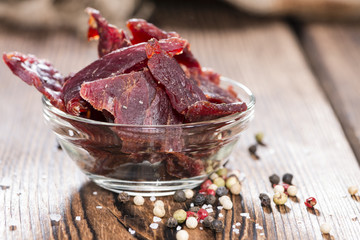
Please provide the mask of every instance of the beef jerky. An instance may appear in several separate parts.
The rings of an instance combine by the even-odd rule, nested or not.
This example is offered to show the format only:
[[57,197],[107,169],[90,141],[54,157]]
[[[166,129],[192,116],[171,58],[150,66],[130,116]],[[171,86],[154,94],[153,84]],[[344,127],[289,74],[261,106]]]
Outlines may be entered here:
[[42,93],[46,98],[50,100],[51,104],[61,110],[65,110],[64,103],[61,97],[61,93],[65,79],[50,63],[45,60],[39,59],[32,55],[27,55],[17,52],[7,53],[3,53],[3,59],[12,72],[28,84],[36,87],[38,91]]
[[205,96],[195,83],[188,78],[187,78],[185,73],[177,62],[174,58],[165,53],[162,48],[157,41],[154,39],[149,41],[146,48],[146,52],[149,59],[148,62],[148,67],[154,77],[159,83],[163,85],[174,109],[181,114],[185,113],[188,107],[198,101],[206,100]]
[[123,30],[116,27],[108,23],[106,19],[102,17],[99,11],[92,8],[87,8],[86,11],[89,15],[89,21],[88,40],[99,39],[98,48],[98,52],[99,58],[117,49],[123,48],[131,45],[130,41]]
[[[78,72],[65,83],[63,90],[63,98],[65,103],[66,111],[73,115],[79,115],[82,113],[86,113],[90,106],[80,97],[80,87],[83,82],[90,82],[99,79],[117,75],[127,72],[135,70],[135,66],[140,69],[146,65],[146,53],[145,49],[146,43],[141,43],[132,46],[116,50],[100,58]],[[168,53],[172,55],[179,54],[182,50],[187,41],[177,38],[168,38],[170,39],[161,40],[160,43],[161,47]]]
[[166,161],[166,169],[168,174],[175,177],[180,178],[185,178],[199,176],[205,174],[204,171],[204,165],[202,160],[198,159],[191,158],[181,153],[170,153],[166,155],[168,156],[168,157]]
[[232,95],[229,91],[225,90],[217,85],[211,81],[202,77],[200,77],[199,80],[200,84],[199,87],[204,93],[208,101],[214,103],[233,103],[238,101],[238,99]]
[[83,83],[80,91],[81,97],[87,101],[96,109],[100,111],[105,109],[114,116],[114,122],[120,124],[145,125],[166,125],[170,123],[178,123],[178,122],[173,113],[169,100],[163,90],[157,86],[148,70],[146,68],[144,71],[134,72],[127,74],[123,74],[113,77],[98,80],[91,82]]
[[248,108],[247,107],[246,103],[242,102],[223,104],[219,104],[211,103],[207,101],[199,101],[194,104],[188,108],[188,111],[187,111],[185,116],[186,120],[190,122],[194,122],[210,120],[215,119],[236,113],[242,112],[246,110]]
[[[127,21],[127,26],[131,32],[133,37],[132,37],[131,41],[133,44],[142,42],[146,42],[151,39],[154,38],[158,40],[173,37],[180,37],[179,33],[173,32],[167,32],[146,21],[142,19],[131,19]],[[190,49],[190,45],[191,44],[187,43],[182,54],[175,56],[175,59],[180,63],[190,68],[196,68],[201,73],[201,67],[199,63],[193,55]]]

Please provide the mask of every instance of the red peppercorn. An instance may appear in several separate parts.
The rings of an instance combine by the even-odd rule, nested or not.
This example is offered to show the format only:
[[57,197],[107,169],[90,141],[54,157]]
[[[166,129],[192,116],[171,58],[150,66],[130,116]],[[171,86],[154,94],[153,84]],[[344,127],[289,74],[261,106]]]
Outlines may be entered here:
[[303,203],[309,208],[313,208],[317,203],[316,199],[312,197],[310,197]]
[[192,217],[198,218],[197,214],[196,213],[191,211],[187,211],[186,214],[187,212],[187,218]]
[[215,190],[213,189],[207,189],[207,193],[206,191],[207,195],[211,195],[215,196],[216,194]]
[[207,195],[207,189],[200,189],[199,192],[200,194]]
[[205,189],[206,190],[213,182],[209,179],[206,180],[206,181],[202,183],[200,187],[201,189]]
[[198,216],[198,220],[202,220],[208,216],[208,212],[204,209],[200,209],[197,214]]
[[283,188],[284,186],[284,188],[286,194],[288,188],[289,188],[290,185],[285,183],[282,183]]

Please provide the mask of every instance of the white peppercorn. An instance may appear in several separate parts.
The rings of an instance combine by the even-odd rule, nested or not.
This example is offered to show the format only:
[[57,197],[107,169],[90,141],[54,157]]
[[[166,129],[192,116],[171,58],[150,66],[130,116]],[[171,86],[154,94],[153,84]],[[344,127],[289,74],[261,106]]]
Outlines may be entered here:
[[194,191],[190,189],[185,189],[187,190],[184,190],[185,195],[187,199],[189,199],[193,198],[194,194]]
[[163,207],[155,206],[153,210],[153,214],[156,216],[161,218],[165,216],[165,209]]
[[298,191],[297,187],[293,185],[292,185],[288,187],[287,192],[289,196],[294,196],[292,197],[296,196],[296,195]]
[[181,230],[177,232],[176,235],[176,240],[187,240],[189,239],[189,235],[187,231],[185,230]]
[[285,190],[283,186],[281,185],[276,185],[273,190],[274,190],[274,193],[278,192],[283,193],[284,193]]
[[187,218],[186,222],[186,226],[190,229],[195,229],[197,227],[198,223],[197,219],[194,217],[191,217]]
[[330,224],[326,223],[323,223],[322,225],[321,223],[320,230],[323,234],[329,234],[331,230],[331,228]]
[[136,196],[135,196],[133,200],[135,205],[139,205],[139,206],[144,204],[144,200],[145,201],[143,197],[139,195],[138,195]]

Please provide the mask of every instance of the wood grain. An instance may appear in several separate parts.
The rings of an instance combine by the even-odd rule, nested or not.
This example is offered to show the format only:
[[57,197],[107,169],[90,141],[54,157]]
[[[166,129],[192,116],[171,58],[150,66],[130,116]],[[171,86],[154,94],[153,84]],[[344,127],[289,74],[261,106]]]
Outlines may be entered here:
[[[286,24],[276,21],[268,22],[246,18],[222,3],[212,2],[205,5],[162,5],[157,7],[150,20],[166,29],[176,30],[191,42],[193,51],[204,66],[212,67],[225,76],[235,79],[250,87],[257,97],[256,118],[247,132],[242,137],[229,165],[244,172],[247,176],[240,196],[233,196],[234,210],[228,211],[222,210],[214,215],[225,222],[225,230],[217,235],[209,230],[188,230],[192,239],[355,239],[360,235],[358,198],[351,198],[347,193],[347,186],[359,183],[360,173],[356,160],[335,113],[310,69],[294,36]],[[64,153],[59,150],[54,136],[42,121],[40,95],[11,74],[4,64],[0,64],[0,105],[1,115],[0,158],[1,180],[10,180],[10,189],[0,190],[0,218],[5,223],[0,225],[0,239],[174,239],[175,230],[165,228],[165,218],[156,231],[148,227],[152,221],[152,202],[147,198],[144,207],[137,207],[130,203],[122,204],[116,200],[116,194],[106,191],[89,182]],[[1,32],[0,47],[3,51],[16,50],[33,53],[40,57],[49,59],[64,73],[75,71],[96,58],[96,46],[62,33],[38,36]],[[272,210],[261,208],[258,196],[260,192],[273,192],[267,177],[274,173],[281,175],[287,172],[294,173],[294,184],[299,187],[298,198],[290,199],[285,206],[277,207],[272,203]],[[254,142],[253,133],[263,130],[267,147],[258,148],[261,160],[255,161],[247,154],[247,147]],[[166,217],[170,216],[177,208],[188,207],[190,202],[183,204],[173,202],[170,197],[162,197],[166,204]],[[307,210],[302,201],[309,196],[314,196],[319,201],[315,211]],[[331,236],[322,236],[318,226],[325,221],[332,225]],[[58,224],[50,219],[50,214],[61,214],[61,219]],[[241,222],[238,236],[232,229],[232,224]],[[16,230],[9,231],[13,220],[16,224]],[[136,231],[135,236],[129,233],[129,227]],[[239,213],[249,213],[250,218],[243,217]],[[265,229],[256,229],[257,223]]]

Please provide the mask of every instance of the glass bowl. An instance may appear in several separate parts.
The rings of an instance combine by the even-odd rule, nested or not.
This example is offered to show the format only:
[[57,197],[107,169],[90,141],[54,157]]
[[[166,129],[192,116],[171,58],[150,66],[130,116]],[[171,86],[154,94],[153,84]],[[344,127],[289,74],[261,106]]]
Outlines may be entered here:
[[247,87],[233,80],[223,77],[219,85],[225,89],[231,85],[241,100],[247,103],[248,107],[246,111],[217,119],[208,121],[175,125],[159,125],[153,126],[117,124],[97,121],[69,115],[53,106],[46,98],[42,99],[44,117],[54,132],[62,148],[87,176],[98,185],[106,189],[116,192],[127,191],[130,195],[155,196],[171,195],[177,190],[197,187],[211,174],[226,163],[240,135],[248,125],[254,115],[255,97]]

